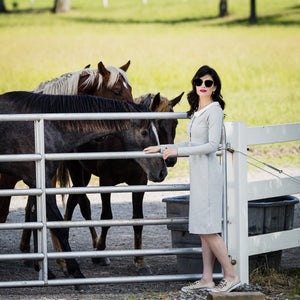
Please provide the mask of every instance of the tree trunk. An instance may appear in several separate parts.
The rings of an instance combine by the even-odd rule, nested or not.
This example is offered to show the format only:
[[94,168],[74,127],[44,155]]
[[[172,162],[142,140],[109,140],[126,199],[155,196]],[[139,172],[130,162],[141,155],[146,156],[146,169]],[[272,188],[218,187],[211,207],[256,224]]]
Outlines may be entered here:
[[4,0],[0,0],[0,13],[2,13],[7,12],[4,2]]
[[250,18],[249,20],[250,24],[255,24],[257,23],[256,10],[256,1],[254,0],[250,0]]
[[223,17],[228,15],[227,2],[227,0],[220,0],[219,9],[219,17]]
[[69,12],[70,10],[70,4],[71,0],[55,0],[53,11],[55,13],[62,13]]

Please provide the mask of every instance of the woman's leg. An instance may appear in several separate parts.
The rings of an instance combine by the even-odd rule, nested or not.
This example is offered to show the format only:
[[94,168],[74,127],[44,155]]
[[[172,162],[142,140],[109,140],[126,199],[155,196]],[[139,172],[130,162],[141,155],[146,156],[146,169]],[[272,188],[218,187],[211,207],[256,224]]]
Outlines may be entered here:
[[203,267],[203,273],[202,277],[201,282],[212,282],[213,280],[213,268],[215,260],[215,255],[214,255],[205,239],[202,238],[200,234],[200,236],[202,245],[202,249]]
[[201,235],[199,235],[201,239],[202,245],[203,268],[203,272],[201,280],[198,280],[192,283],[187,286],[182,287],[181,291],[188,292],[199,289],[210,290],[211,290],[216,287],[213,281],[213,267],[215,259],[215,256],[211,250],[205,239],[202,239]]
[[[228,253],[224,242],[220,235],[216,234],[204,234],[206,235],[201,235],[201,239],[205,242],[210,250],[218,260],[222,267],[224,272],[224,279],[231,280],[233,280],[237,276],[231,263],[228,257]],[[204,256],[203,259],[204,261]]]

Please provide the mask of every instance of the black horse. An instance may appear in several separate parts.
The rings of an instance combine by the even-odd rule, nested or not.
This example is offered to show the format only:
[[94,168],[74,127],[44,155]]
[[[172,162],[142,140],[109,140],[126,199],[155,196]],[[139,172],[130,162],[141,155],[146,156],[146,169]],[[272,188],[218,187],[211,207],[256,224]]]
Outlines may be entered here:
[[[157,144],[155,128],[152,121],[146,120],[82,120],[78,121],[44,121],[45,153],[70,152],[88,142],[104,136],[115,135],[122,141],[126,151],[142,150],[145,146]],[[72,113],[95,112],[150,112],[149,108],[144,105],[138,105],[125,101],[119,101],[90,96],[71,96],[38,94],[20,91],[7,93],[0,96],[0,113],[6,114],[51,113]],[[1,147],[0,154],[14,154],[35,153],[34,144],[34,131],[33,122],[20,121],[16,122],[6,121],[0,123],[0,143]],[[34,188],[36,184],[35,162],[0,162],[0,173],[11,175],[23,180],[30,188]],[[153,181],[162,181],[167,174],[166,165],[162,158],[139,158],[135,160]],[[48,221],[59,221],[63,220],[53,195],[46,195],[46,212]],[[61,251],[71,251],[68,239],[68,229],[62,228],[54,228],[51,233],[58,239]],[[59,163],[58,161],[47,161],[45,168],[45,179],[46,187],[51,187],[51,179],[56,173]],[[76,278],[84,278],[75,259],[66,259],[67,271]],[[36,221],[35,197],[30,197],[30,221]],[[35,240],[35,250],[37,245]]]
[[[88,185],[92,174],[98,176],[100,186],[113,186],[124,182],[130,185],[146,185],[148,180],[147,175],[143,169],[133,160],[126,160],[66,161],[60,166],[59,171],[65,174],[65,168],[68,169],[74,186],[80,187]],[[80,152],[93,152],[124,151],[125,147],[122,140],[115,136],[112,136],[82,145],[75,151]],[[142,95],[134,101],[138,103],[150,102],[150,110],[156,112],[173,112],[173,107],[178,104],[182,97],[183,93],[172,100],[170,100],[157,94]],[[65,214],[65,220],[71,220],[75,207],[79,204],[82,215],[87,220],[91,220],[91,211],[90,202],[86,194],[71,194],[68,199]],[[170,144],[174,143],[177,123],[177,119],[162,119],[157,121],[158,134],[160,142],[164,144]],[[93,245],[96,250],[104,250],[106,247],[106,239],[109,227],[101,227],[101,235],[99,240],[95,228],[90,227]],[[143,218],[143,202],[144,192],[132,192],[133,218]],[[111,193],[101,193],[102,205],[101,219],[112,219],[111,200]],[[133,259],[140,275],[148,275],[152,273],[150,268],[144,261],[144,256],[138,256]],[[134,226],[134,241],[135,249],[142,249],[142,234],[143,226]],[[105,265],[110,263],[108,258],[92,258],[93,262]],[[174,166],[176,162],[176,157],[167,159],[166,163],[168,167]]]

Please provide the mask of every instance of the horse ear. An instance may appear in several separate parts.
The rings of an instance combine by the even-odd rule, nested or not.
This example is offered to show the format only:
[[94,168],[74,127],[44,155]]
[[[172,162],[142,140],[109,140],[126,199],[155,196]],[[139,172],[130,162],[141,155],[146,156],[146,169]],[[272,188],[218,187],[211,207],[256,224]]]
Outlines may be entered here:
[[129,101],[121,101],[121,102],[123,105],[125,111],[128,112],[132,112],[133,111],[132,107],[129,103]]
[[149,109],[151,105],[151,94],[149,93],[146,98],[143,104],[147,106]]
[[152,102],[151,111],[157,111],[161,101],[160,93],[157,93],[154,97]]
[[107,79],[107,81],[110,76],[110,72],[107,70],[101,60],[98,64],[98,69],[99,73],[103,76],[102,77]]
[[173,107],[180,102],[181,99],[184,93],[183,91],[179,96],[176,97],[172,100],[170,100],[172,107]]
[[120,67],[120,69],[122,69],[125,73],[127,71],[130,65],[131,61],[129,60],[126,64]]
[[88,64],[88,65],[83,68],[86,69],[90,68],[91,64]]

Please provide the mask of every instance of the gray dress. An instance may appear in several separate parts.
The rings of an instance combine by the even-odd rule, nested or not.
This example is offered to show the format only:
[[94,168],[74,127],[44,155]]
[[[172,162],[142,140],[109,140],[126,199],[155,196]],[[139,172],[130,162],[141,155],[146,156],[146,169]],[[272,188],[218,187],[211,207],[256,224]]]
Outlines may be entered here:
[[201,110],[194,113],[187,127],[187,131],[190,138],[189,141],[183,143],[170,145],[162,145],[162,152],[167,147],[176,147],[178,150],[178,155],[189,155],[190,175],[190,195],[189,218],[189,232],[196,234],[208,234],[221,232],[222,224],[222,203],[223,181],[220,164],[216,155],[221,139],[224,116],[223,112],[218,102],[213,102]]

